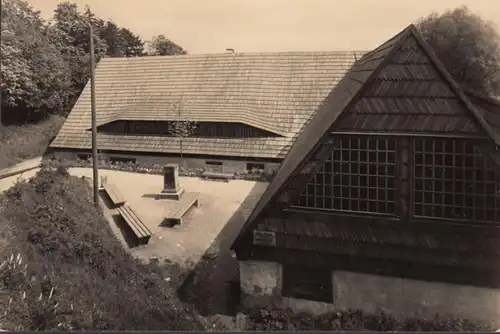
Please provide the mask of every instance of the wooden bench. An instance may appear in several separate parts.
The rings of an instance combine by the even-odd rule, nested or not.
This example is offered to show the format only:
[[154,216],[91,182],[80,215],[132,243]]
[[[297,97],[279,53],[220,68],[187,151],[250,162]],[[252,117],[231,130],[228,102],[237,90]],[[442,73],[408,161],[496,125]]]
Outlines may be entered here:
[[134,234],[137,239],[139,245],[143,245],[148,244],[149,240],[152,235],[152,233],[137,214],[129,205],[126,204],[116,209],[118,212],[130,228]]
[[201,178],[206,180],[207,179],[216,180],[218,181],[229,182],[230,179],[232,179],[234,175],[229,173],[211,172],[204,172],[201,174]]
[[107,194],[111,200],[114,205],[123,205],[126,201],[122,194],[115,185],[107,183],[103,185],[103,189]]
[[199,193],[189,192],[185,192],[177,202],[175,206],[171,211],[164,219],[168,221],[177,224],[182,224],[182,219],[184,215],[188,212],[190,208],[194,206],[199,207]]

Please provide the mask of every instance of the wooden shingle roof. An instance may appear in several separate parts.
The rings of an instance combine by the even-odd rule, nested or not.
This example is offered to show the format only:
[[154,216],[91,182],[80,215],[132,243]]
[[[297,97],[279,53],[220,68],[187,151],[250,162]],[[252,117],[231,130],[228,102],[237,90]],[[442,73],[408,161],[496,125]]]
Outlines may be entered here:
[[[331,132],[335,132],[343,117],[350,114],[353,105],[365,95],[372,95],[370,89],[380,80],[380,76],[394,57],[399,58],[397,62],[414,57],[425,57],[426,63],[417,58],[414,63],[432,64],[433,69],[438,72],[442,81],[457,100],[469,119],[496,145],[500,145],[500,138],[482,112],[477,109],[453,79],[412,24],[401,32],[374,50],[367,53],[358,61],[354,65],[325,100],[322,105],[303,129],[287,154],[278,172],[266,190],[250,215],[234,243],[233,248],[237,246],[259,221],[260,217],[264,217],[267,211],[272,209],[274,202],[291,182],[308,182],[302,177],[298,177],[301,170],[308,170],[307,166],[313,163],[312,156],[327,139]],[[406,94],[410,93],[407,84],[423,74],[407,72],[411,79],[400,86]],[[406,46],[407,40],[417,44],[423,53],[406,52]],[[386,100],[399,97],[395,91],[393,95],[386,96]],[[429,86],[431,82],[423,83],[415,82],[422,87]],[[426,112],[431,114],[436,111],[431,108]],[[412,113],[410,109],[403,108],[404,112]],[[377,120],[382,118],[380,114],[374,116]],[[386,86],[395,84],[392,82],[388,82]],[[418,90],[418,86],[411,90]]]
[[[343,51],[325,52],[237,53],[129,58],[103,58],[96,68],[96,94],[97,124],[101,125],[118,120],[178,120],[175,106],[180,104],[182,108],[181,117],[187,120],[217,122],[239,122],[274,133],[280,136],[276,138],[244,139],[203,139],[204,144],[200,145],[198,138],[188,138],[183,144],[184,153],[277,158],[283,158],[294,137],[330,92],[363,52]],[[90,149],[91,137],[90,86],[88,83],[51,147],[56,148]],[[178,142],[167,137],[114,135],[98,134],[98,145],[100,150],[124,150],[142,152],[176,153],[180,151]]]

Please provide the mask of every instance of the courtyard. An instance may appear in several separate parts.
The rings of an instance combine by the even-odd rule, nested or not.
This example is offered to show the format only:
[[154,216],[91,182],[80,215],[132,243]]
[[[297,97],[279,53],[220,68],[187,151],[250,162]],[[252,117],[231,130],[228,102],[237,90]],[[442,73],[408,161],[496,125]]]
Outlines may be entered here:
[[[160,226],[167,211],[172,206],[171,200],[158,199],[154,196],[162,190],[163,182],[163,176],[104,170],[100,170],[98,175],[107,177],[107,182],[113,184],[121,191],[128,203],[140,216],[147,227],[152,231],[153,235],[147,245],[129,248],[133,255],[142,260],[148,260],[154,257],[160,261],[167,260],[188,266],[196,264],[210,247],[222,251],[220,245],[230,244],[266,187],[268,183],[239,180],[233,180],[228,183],[202,180],[194,177],[180,177],[179,181],[182,188],[187,192],[199,192],[199,207],[193,207],[184,215],[183,224],[170,227]],[[70,173],[76,176],[92,178],[92,168],[70,168]],[[111,226],[117,236],[124,243],[124,237],[119,228],[111,222]]]

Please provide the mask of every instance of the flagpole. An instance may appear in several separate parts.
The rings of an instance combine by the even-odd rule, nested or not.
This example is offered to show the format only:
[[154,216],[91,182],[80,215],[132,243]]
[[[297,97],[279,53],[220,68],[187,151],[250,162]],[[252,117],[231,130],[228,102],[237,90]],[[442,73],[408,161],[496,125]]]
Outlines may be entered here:
[[98,191],[99,187],[98,176],[98,169],[97,146],[96,112],[95,93],[95,84],[94,61],[94,41],[92,25],[89,25],[90,45],[90,63],[91,97],[91,111],[92,133],[92,156],[93,178],[93,196],[94,204],[97,208],[99,205],[99,198]]

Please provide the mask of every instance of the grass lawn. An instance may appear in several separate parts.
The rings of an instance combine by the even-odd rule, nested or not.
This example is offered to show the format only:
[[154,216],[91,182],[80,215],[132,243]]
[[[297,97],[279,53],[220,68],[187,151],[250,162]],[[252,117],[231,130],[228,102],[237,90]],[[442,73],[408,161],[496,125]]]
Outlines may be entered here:
[[53,116],[41,123],[19,126],[0,126],[0,169],[10,167],[24,160],[37,157],[43,155],[51,141],[57,134],[65,119],[58,116]]

